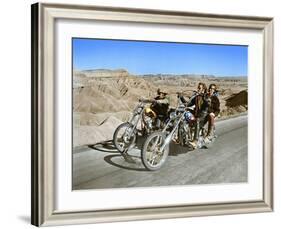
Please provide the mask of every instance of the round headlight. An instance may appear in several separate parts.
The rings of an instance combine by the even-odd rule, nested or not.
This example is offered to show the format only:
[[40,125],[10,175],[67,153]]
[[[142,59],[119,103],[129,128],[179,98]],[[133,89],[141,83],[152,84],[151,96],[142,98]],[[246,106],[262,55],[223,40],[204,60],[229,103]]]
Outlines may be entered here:
[[176,116],[176,112],[171,112],[169,116],[171,118],[169,119],[174,119]]

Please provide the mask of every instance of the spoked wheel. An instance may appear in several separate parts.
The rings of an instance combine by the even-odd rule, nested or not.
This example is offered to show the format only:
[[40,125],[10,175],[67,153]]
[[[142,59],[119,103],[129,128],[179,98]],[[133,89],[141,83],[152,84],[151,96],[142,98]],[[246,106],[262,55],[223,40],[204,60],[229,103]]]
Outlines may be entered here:
[[144,143],[141,153],[141,158],[144,165],[148,170],[154,171],[160,169],[160,168],[165,162],[169,153],[169,144],[167,144],[164,148],[162,147],[165,141],[166,137],[164,133],[160,132],[155,132],[148,136],[148,137]]
[[129,123],[123,123],[117,127],[114,133],[113,138],[113,142],[115,146],[120,153],[124,153],[127,150],[135,143],[136,139],[136,132],[137,131],[133,130],[133,126]]

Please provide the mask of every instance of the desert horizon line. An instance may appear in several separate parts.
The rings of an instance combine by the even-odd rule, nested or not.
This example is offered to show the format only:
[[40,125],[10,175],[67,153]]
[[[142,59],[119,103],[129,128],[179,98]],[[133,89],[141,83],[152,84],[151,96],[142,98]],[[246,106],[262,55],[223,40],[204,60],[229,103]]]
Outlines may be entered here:
[[209,73],[194,73],[190,72],[180,73],[164,73],[166,72],[158,73],[133,73],[129,71],[125,68],[116,68],[112,69],[108,68],[95,68],[77,69],[73,68],[73,71],[78,71],[83,72],[83,71],[87,72],[92,71],[113,71],[111,72],[118,71],[125,71],[129,73],[130,75],[141,76],[159,76],[163,75],[163,76],[167,75],[178,76],[188,75],[203,76],[222,77],[235,77],[240,78],[238,77],[246,78],[249,76],[247,75],[221,75]]

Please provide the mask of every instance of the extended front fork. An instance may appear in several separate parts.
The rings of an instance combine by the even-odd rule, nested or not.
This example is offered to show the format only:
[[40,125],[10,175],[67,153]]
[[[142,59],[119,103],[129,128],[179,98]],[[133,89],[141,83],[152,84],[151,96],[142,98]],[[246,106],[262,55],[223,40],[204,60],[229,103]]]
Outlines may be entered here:
[[[184,113],[183,113],[172,130],[165,139],[164,144],[161,146],[160,151],[161,153],[165,148],[171,141],[173,137],[173,136],[177,130],[179,125],[182,120],[184,116]],[[169,122],[166,126],[164,130],[161,132],[165,133],[166,131],[166,127],[169,125],[170,121]]]
[[[140,113],[136,114],[135,113],[131,119],[130,119],[129,123],[134,125],[132,125],[132,128],[130,128],[130,132],[128,133],[129,137],[129,139],[131,138],[134,133],[141,118],[143,114],[144,109],[142,109],[142,111]],[[138,116],[137,118],[135,117]]]

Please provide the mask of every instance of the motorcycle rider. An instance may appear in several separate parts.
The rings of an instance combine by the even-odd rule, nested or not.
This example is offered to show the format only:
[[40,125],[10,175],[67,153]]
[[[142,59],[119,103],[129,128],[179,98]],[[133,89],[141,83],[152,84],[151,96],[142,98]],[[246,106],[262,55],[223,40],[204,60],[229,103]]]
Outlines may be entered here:
[[157,89],[157,95],[154,99],[146,100],[148,102],[152,104],[149,107],[145,108],[145,113],[146,115],[151,117],[155,122],[157,117],[162,120],[162,118],[165,118],[168,112],[169,108],[170,101],[168,96],[166,95],[169,94],[165,92],[160,90],[161,89]]
[[152,108],[157,115],[166,115],[168,111],[170,102],[166,92],[160,90],[160,88],[158,88],[157,91],[157,95],[152,102]]
[[206,122],[208,122],[208,129],[207,134],[205,138],[206,143],[207,142],[211,141],[214,136],[213,135],[214,129],[215,117],[217,117],[220,112],[220,102],[218,97],[218,93],[216,84],[210,84],[208,90],[207,97],[209,105],[208,114],[209,112]]
[[195,132],[193,137],[193,141],[189,143],[194,147],[192,148],[197,148],[197,145],[199,137],[199,132],[206,122],[207,117],[209,113],[208,112],[209,106],[207,94],[207,88],[205,84],[201,82],[198,85],[197,89],[191,97],[189,101],[187,101],[180,93],[179,97],[182,103],[183,102],[188,107],[194,106],[195,104],[194,116],[196,117],[196,121]]

